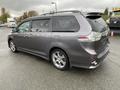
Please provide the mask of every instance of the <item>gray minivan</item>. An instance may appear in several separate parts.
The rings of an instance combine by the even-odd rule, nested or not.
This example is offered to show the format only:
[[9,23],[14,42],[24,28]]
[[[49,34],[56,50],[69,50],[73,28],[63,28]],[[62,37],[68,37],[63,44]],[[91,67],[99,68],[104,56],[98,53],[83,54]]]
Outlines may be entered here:
[[106,56],[108,55],[109,51],[109,45],[108,47],[109,39],[109,28],[105,22],[98,13],[82,13],[79,11],[59,11],[61,12],[50,13],[44,14],[40,16],[34,17],[29,18],[21,22],[17,27],[13,29],[11,34],[8,37],[8,45],[12,52],[21,51],[25,52],[42,57],[43,58],[52,62],[52,63],[56,68],[60,70],[64,70],[68,69],[73,66],[78,67],[90,69],[93,69],[99,66]]

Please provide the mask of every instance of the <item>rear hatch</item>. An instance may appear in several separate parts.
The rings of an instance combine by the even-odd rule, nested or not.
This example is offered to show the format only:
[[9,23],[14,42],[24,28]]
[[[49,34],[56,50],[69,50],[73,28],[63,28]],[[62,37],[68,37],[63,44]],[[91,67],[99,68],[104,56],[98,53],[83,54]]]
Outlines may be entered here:
[[[92,38],[89,38],[90,41],[92,41],[91,44],[92,42],[91,46],[92,44],[92,49],[94,49],[97,55],[101,54],[102,53],[106,50],[107,47],[108,49],[109,38],[108,40],[109,34],[108,36],[109,32],[109,27],[108,26],[101,16],[101,13],[87,13],[85,16],[92,28],[92,32],[93,34],[88,36],[88,37],[91,36]],[[93,37],[93,40],[92,39]]]
[[[101,13],[88,13],[86,17],[92,28],[92,32],[100,33],[101,35],[100,39],[93,42],[93,46],[95,51],[96,51],[97,54],[99,54],[105,51],[108,46],[109,38],[108,40],[109,34],[108,36],[109,32],[109,27],[108,26],[101,16]],[[96,35],[95,37],[97,37]]]

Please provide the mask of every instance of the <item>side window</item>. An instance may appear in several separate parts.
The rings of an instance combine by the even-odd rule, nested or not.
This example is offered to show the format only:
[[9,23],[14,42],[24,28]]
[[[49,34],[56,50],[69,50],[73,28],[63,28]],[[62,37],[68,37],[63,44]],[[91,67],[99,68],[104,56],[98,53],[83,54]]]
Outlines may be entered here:
[[44,20],[36,20],[32,21],[32,27],[31,31],[34,32],[49,32],[50,30],[49,26],[50,28],[50,19],[44,19],[46,20],[42,19]]
[[55,16],[57,17],[53,17],[53,22],[52,26],[53,28],[53,32],[75,32],[79,30],[80,26],[78,22],[74,16]]
[[30,27],[30,22],[25,22],[18,27],[18,32],[22,33],[27,32],[29,31]]

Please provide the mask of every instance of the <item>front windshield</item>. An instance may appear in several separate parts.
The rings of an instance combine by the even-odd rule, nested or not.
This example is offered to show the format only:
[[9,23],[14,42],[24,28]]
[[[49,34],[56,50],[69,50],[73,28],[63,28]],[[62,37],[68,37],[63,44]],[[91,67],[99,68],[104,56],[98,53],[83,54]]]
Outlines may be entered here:
[[120,15],[120,12],[114,12],[115,15]]

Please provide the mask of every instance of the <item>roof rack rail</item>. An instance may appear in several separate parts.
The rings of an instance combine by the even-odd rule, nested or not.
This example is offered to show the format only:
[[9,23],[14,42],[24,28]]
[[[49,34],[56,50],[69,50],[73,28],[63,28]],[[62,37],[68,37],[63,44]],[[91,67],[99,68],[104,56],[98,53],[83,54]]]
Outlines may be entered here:
[[47,15],[60,13],[72,12],[73,13],[80,13],[80,11],[78,10],[70,10],[66,11],[63,11],[53,12],[42,14],[43,15]]

